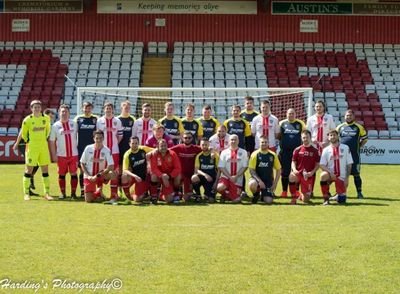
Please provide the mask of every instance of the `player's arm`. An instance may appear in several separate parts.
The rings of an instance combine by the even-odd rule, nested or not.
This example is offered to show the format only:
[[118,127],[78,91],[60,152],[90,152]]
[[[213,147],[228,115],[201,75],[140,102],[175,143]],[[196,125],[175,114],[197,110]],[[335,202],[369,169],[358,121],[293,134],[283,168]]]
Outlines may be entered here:
[[15,151],[18,150],[18,147],[21,141],[22,137],[22,130],[20,130],[16,140],[13,146],[13,150]]
[[274,181],[271,188],[272,192],[275,192],[275,190],[279,181],[281,174],[281,164],[279,159],[277,155],[274,152],[274,165],[273,167],[275,171],[275,176]]
[[51,158],[52,162],[56,162],[58,161],[57,159],[56,136],[56,129],[53,125],[51,132],[49,140],[49,146]]
[[360,129],[360,147],[362,147],[367,143],[368,139],[368,135],[365,129],[362,125],[358,125]]
[[274,132],[275,133],[275,137],[278,141],[280,139],[280,135],[281,131],[279,123],[277,119],[276,120]]
[[204,134],[202,123],[200,122],[201,121],[196,119],[196,121],[198,125],[197,138],[197,142],[200,142]]
[[123,137],[123,130],[121,121],[118,119],[117,131],[117,135],[118,143],[120,143],[122,141]]

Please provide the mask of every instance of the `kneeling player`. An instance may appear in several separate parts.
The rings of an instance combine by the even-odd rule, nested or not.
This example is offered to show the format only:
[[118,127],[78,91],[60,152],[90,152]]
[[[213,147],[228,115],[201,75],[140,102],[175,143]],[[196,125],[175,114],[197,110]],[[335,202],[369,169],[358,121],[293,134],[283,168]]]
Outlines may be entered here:
[[156,203],[158,198],[157,191],[158,185],[161,184],[161,197],[168,203],[179,202],[179,198],[178,194],[181,181],[181,167],[179,159],[177,155],[174,151],[168,149],[166,140],[160,139],[158,142],[157,149],[150,153],[150,167],[151,181],[150,192],[153,203]]
[[[328,134],[328,138],[330,145],[324,148],[321,155],[320,166],[322,170],[320,183],[325,205],[329,205],[329,200],[337,200],[337,202],[342,204],[346,203],[346,191],[353,161],[349,148],[347,145],[339,143],[339,138],[337,130],[331,130]],[[333,182],[335,183],[337,196],[329,198],[329,185]]]
[[242,186],[244,174],[247,168],[248,162],[247,152],[245,149],[239,148],[239,138],[236,134],[230,135],[230,147],[222,151],[220,155],[220,159],[218,165],[221,175],[219,179],[217,187],[217,191],[221,194],[221,200],[229,199],[234,203],[238,203],[242,201],[240,197],[242,190]]
[[[259,140],[260,148],[252,153],[250,159],[249,164],[249,168],[251,177],[249,181],[249,187],[253,195],[252,203],[256,204],[261,195],[263,201],[268,204],[272,204],[273,200],[273,195],[280,177],[281,169],[281,165],[279,160],[276,154],[269,149],[269,144],[267,136],[261,136]],[[273,173],[273,171],[275,168],[275,178]]]
[[101,131],[95,131],[93,135],[94,141],[95,143],[87,146],[84,151],[80,160],[82,169],[84,173],[84,183],[85,201],[89,203],[92,202],[99,202],[105,199],[102,193],[102,188],[103,184],[106,184],[111,180],[115,179],[117,175],[114,171],[114,163],[110,149],[103,145],[104,137],[104,133]]
[[292,170],[289,176],[289,186],[292,199],[291,204],[296,204],[297,196],[297,186],[300,182],[301,191],[300,200],[304,200],[304,203],[308,203],[310,199],[312,191],[313,184],[315,181],[315,174],[319,167],[319,163],[320,159],[318,150],[312,146],[311,141],[311,132],[307,130],[303,130],[301,134],[302,145],[298,147],[294,150],[292,159],[291,168]]
[[[121,180],[123,189],[126,197],[130,200],[134,200],[137,202],[141,202],[146,195],[149,189],[150,185],[150,177],[147,171],[147,155],[145,155],[153,149],[146,146],[139,146],[139,137],[130,137],[130,149],[124,154],[123,161],[123,172]],[[135,184],[135,193],[131,194],[130,191],[130,187]]]
[[[201,196],[200,195],[200,187],[203,186],[204,190],[204,194],[210,203],[215,203],[215,195],[216,187],[218,176],[218,171],[217,169],[218,165],[219,157],[217,153],[211,152],[210,147],[210,141],[206,138],[202,138],[200,144],[202,152],[197,155],[195,161],[195,165],[194,174],[191,178],[192,183],[197,197]],[[196,200],[200,200],[198,197]]]

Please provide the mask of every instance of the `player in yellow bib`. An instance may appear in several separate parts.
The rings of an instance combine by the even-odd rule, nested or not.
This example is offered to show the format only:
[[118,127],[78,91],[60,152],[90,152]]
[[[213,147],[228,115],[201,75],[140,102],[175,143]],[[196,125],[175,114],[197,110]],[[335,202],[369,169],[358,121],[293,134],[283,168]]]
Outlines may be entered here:
[[49,184],[48,165],[50,162],[50,157],[47,139],[48,139],[50,132],[50,118],[41,112],[42,108],[41,102],[38,100],[33,100],[30,105],[32,114],[24,118],[21,130],[22,138],[26,143],[25,158],[26,170],[23,178],[24,200],[30,200],[29,192],[30,180],[32,176],[33,168],[38,165],[41,167],[42,173],[45,196],[43,197],[47,200],[54,200],[49,194]]

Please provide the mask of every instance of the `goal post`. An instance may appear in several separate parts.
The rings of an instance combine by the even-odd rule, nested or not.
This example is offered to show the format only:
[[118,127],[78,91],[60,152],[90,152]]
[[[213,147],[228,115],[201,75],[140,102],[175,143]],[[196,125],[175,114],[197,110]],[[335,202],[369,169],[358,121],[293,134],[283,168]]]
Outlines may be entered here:
[[270,100],[272,113],[280,119],[286,118],[286,113],[287,109],[292,108],[296,109],[297,117],[304,120],[312,114],[313,96],[313,88],[169,88],[155,87],[151,88],[145,87],[130,88],[114,87],[77,87],[77,113],[80,113],[83,102],[90,101],[94,106],[94,114],[102,115],[102,107],[105,101],[114,103],[116,115],[120,110],[120,103],[126,100],[130,101],[132,106],[131,111],[133,116],[141,116],[141,105],[146,102],[152,104],[152,115],[156,120],[164,116],[164,104],[171,101],[175,107],[175,112],[177,116],[184,116],[185,112],[185,104],[192,103],[195,107],[195,116],[199,118],[203,106],[208,104],[212,106],[214,116],[221,121],[231,116],[231,106],[237,104],[244,108],[244,97],[249,96],[253,96],[255,103],[255,110],[259,111],[259,106],[262,100]]

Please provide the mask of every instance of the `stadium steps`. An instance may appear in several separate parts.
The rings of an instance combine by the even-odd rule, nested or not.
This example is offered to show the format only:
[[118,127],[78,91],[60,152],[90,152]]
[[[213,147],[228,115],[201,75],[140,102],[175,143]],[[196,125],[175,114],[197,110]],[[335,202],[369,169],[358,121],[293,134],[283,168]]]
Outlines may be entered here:
[[[142,72],[141,87],[171,87],[171,78],[172,62],[172,58],[168,57],[154,57],[145,57],[144,62],[142,68]],[[161,92],[163,93],[154,93],[154,96],[160,99],[147,99],[141,95],[144,103],[147,102],[152,104],[153,113],[153,117],[161,117],[164,115],[163,111],[165,102],[170,101],[170,97],[169,93]]]

